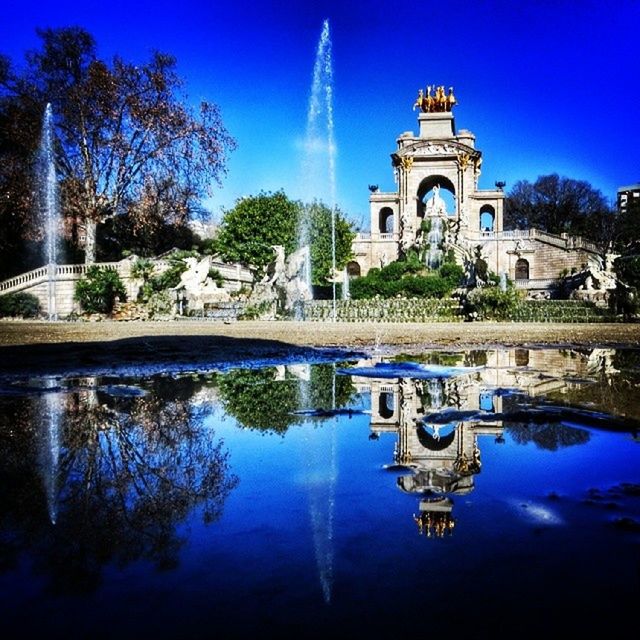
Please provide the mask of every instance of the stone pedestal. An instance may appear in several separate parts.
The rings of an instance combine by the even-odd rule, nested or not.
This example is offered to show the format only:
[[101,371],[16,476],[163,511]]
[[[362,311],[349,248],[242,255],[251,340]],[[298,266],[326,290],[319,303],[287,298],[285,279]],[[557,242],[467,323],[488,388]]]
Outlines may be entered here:
[[419,137],[423,139],[450,139],[455,135],[454,128],[454,120],[452,112],[439,112],[437,113],[420,113],[418,118],[419,122]]

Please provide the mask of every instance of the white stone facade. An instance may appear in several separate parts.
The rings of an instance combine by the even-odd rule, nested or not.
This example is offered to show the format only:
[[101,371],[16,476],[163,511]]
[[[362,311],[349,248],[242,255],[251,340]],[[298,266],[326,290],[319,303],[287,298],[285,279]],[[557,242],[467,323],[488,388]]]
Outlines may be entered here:
[[[365,275],[372,267],[380,267],[397,259],[409,249],[420,245],[421,224],[425,220],[440,218],[446,249],[453,249],[457,261],[462,264],[480,247],[482,257],[496,275],[504,274],[522,288],[539,293],[548,291],[562,273],[574,273],[590,269],[596,271],[602,268],[601,252],[599,247],[580,238],[554,235],[534,229],[503,231],[503,220],[505,195],[501,189],[479,189],[478,184],[483,160],[481,151],[476,148],[474,134],[464,129],[456,132],[453,112],[420,113],[418,117],[419,135],[407,131],[398,137],[396,151],[390,155],[398,189],[394,192],[373,192],[370,196],[370,234],[358,234],[353,243],[354,260],[347,266],[350,276]],[[446,211],[435,211],[432,205],[441,192],[450,194]]]

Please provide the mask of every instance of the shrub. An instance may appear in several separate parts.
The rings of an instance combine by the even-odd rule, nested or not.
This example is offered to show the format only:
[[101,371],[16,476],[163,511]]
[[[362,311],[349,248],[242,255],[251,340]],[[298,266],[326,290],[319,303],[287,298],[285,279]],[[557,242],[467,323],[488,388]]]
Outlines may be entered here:
[[28,293],[11,293],[0,296],[0,317],[14,317],[33,318],[39,315],[41,310],[39,301],[37,297]]
[[515,289],[509,288],[503,292],[497,285],[472,290],[467,297],[467,313],[477,313],[478,319],[485,320],[505,320],[510,318],[518,306],[520,299],[520,293]]
[[452,288],[459,286],[463,281],[465,273],[463,267],[453,262],[447,261],[440,267],[439,272],[440,276],[448,282]]
[[350,294],[353,299],[368,299],[378,296],[385,298],[392,298],[398,296],[428,298],[442,298],[448,296],[452,290],[459,286],[464,278],[464,270],[460,265],[456,264],[453,252],[449,252],[446,256],[445,261],[438,271],[430,271],[425,266],[414,249],[410,249],[403,259],[393,262],[381,268],[372,268],[366,276],[353,279],[350,283]]
[[208,271],[208,276],[218,287],[222,288],[224,284],[224,279],[221,273],[218,269],[212,268]]
[[101,313],[108,314],[112,312],[117,297],[122,301],[126,300],[126,292],[123,284],[117,272],[109,269],[101,269],[95,265],[88,268],[86,276],[77,282],[74,297],[81,305],[84,311],[91,313]]

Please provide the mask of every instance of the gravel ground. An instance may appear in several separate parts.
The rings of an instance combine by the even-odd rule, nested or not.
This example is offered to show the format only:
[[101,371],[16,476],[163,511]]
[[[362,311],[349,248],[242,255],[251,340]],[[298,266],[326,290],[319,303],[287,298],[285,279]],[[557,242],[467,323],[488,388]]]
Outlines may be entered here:
[[15,321],[1,321],[0,326],[0,373],[83,371],[115,371],[125,367],[158,366],[191,367],[204,363],[235,363],[258,359],[275,360],[288,357],[327,357],[339,352],[403,351],[414,352],[428,348],[444,347],[454,349],[475,346],[505,346],[640,347],[640,324],[468,323],[312,323],[288,321],[246,321],[229,323],[192,321],[158,322],[96,322],[58,323]]

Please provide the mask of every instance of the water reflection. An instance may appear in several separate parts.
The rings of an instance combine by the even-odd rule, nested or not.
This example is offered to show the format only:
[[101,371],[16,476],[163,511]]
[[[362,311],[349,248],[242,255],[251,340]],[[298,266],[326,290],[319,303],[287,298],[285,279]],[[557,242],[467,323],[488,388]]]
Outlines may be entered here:
[[[93,590],[101,581],[102,568],[111,562],[121,565],[144,559],[163,569],[174,566],[183,540],[175,527],[197,506],[208,523],[220,517],[225,500],[238,481],[229,468],[227,452],[222,441],[202,427],[202,416],[181,395],[191,396],[195,388],[186,380],[171,380],[171,394],[162,378],[149,382],[145,393],[116,395],[113,386],[105,393],[94,379],[66,381],[66,387],[53,390],[51,380],[31,381],[26,398],[5,398],[0,419],[0,464],[3,486],[13,488],[4,492],[0,514],[0,530],[9,544],[3,544],[3,565],[14,565],[23,550],[38,548],[35,571],[48,576],[55,591]],[[47,519],[41,508],[43,501],[47,504]]]
[[[0,492],[0,584],[12,585],[3,613],[51,622],[45,615],[65,603],[52,627],[62,635],[81,617],[87,636],[102,623],[111,635],[198,636],[202,628],[214,628],[226,637],[252,637],[268,629],[283,638],[295,628],[297,636],[365,633],[370,637],[399,637],[418,629],[434,584],[457,598],[439,602],[441,616],[431,622],[431,631],[450,632],[446,622],[459,614],[462,629],[474,631],[479,618],[490,626],[512,616],[514,627],[534,619],[539,606],[558,615],[569,605],[574,612],[605,580],[609,589],[599,604],[610,620],[634,585],[633,548],[640,528],[638,427],[640,356],[637,351],[492,349],[376,358],[334,365],[282,365],[256,369],[132,378],[62,378],[7,381],[0,396],[0,482],[11,489]],[[571,576],[571,589],[548,576]]]
[[[583,427],[591,422],[612,424],[611,416],[593,411],[613,411],[629,403],[628,393],[639,376],[637,354],[606,349],[560,351],[517,349],[490,350],[447,353],[431,352],[422,357],[402,356],[392,359],[378,358],[361,362],[341,372],[352,376],[357,388],[371,395],[371,436],[377,440],[382,433],[393,433],[396,437],[391,470],[410,472],[397,478],[397,485],[403,492],[421,495],[418,513],[413,514],[419,533],[431,537],[442,537],[453,532],[456,522],[452,512],[455,497],[468,494],[474,489],[474,478],[482,469],[479,437],[488,436],[496,443],[503,444],[505,431],[517,445],[531,443],[549,451],[589,442],[590,433]],[[566,412],[558,412],[558,405],[576,408],[574,415],[586,424],[571,426],[565,422]],[[635,436],[638,423],[630,422],[621,424]],[[628,374],[623,377],[617,367],[622,367]]]

